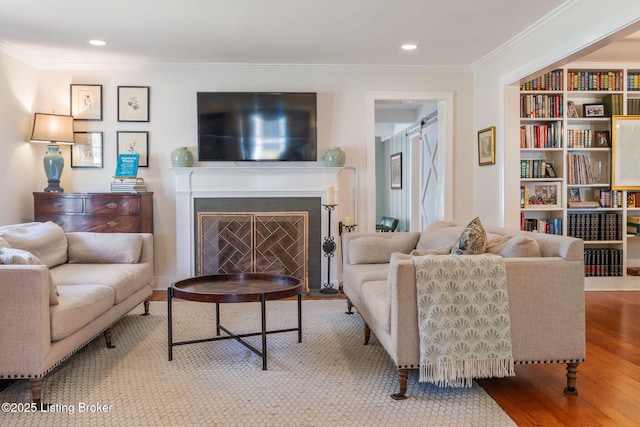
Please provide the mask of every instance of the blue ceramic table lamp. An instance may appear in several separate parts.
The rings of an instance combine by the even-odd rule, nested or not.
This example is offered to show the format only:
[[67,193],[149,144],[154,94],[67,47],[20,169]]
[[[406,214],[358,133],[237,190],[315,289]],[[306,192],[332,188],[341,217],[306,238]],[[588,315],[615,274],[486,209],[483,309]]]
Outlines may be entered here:
[[62,115],[35,113],[33,130],[31,138],[31,142],[35,142],[48,143],[48,150],[44,157],[44,166],[48,181],[48,186],[43,190],[46,192],[63,192],[64,190],[60,186],[60,180],[64,164],[64,160],[58,144],[73,144],[74,140],[73,127],[73,117]]

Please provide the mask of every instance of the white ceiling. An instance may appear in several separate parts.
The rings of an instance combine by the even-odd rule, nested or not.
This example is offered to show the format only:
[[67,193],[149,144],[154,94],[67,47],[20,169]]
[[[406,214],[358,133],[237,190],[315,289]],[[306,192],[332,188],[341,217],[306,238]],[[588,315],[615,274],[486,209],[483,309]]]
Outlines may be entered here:
[[[0,0],[0,50],[20,57],[42,68],[63,66],[113,64],[194,64],[211,63],[412,65],[446,67],[467,67],[485,56],[564,3],[564,0],[536,0],[534,8],[529,0],[477,0],[455,1],[428,0],[177,0]],[[400,45],[408,42],[419,44],[419,49],[411,52],[401,51]],[[108,44],[102,47],[89,46],[88,39],[104,39]]]

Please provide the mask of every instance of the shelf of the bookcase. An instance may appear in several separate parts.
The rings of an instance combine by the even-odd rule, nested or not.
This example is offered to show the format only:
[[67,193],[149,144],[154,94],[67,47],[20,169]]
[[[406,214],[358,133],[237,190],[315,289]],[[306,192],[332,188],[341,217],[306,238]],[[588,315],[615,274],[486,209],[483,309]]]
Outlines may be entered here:
[[547,182],[561,182],[564,180],[561,178],[520,178],[521,183],[522,182],[527,182],[531,183],[532,182],[539,183],[543,184]]
[[553,205],[534,205],[535,207],[521,208],[520,211],[523,212],[531,212],[552,211],[561,211],[564,209],[558,206],[554,207]]
[[579,118],[568,118],[567,121],[568,125],[575,124],[582,124],[587,123],[598,122],[607,123],[611,121],[611,117],[581,117]]
[[567,147],[567,151],[568,153],[575,152],[607,152],[611,151],[611,147]]
[[606,183],[594,184],[577,184],[567,183],[567,187],[574,188],[609,188],[611,184]]
[[620,240],[584,240],[584,244],[585,246],[590,245],[622,245],[624,241]]
[[546,151],[544,152],[553,151],[562,152],[564,148],[560,147],[552,147],[554,148],[548,147],[531,148],[525,147],[521,147],[520,150],[522,152],[535,152]]
[[548,94],[555,94],[553,95],[563,94],[564,91],[561,89],[557,89],[559,90],[520,90],[520,94],[523,95],[529,95]]
[[563,117],[520,117],[521,124],[522,123],[527,123],[546,122],[544,123],[551,122],[561,122],[563,119]]
[[600,90],[573,90],[569,88],[567,90],[567,96],[584,95],[592,95],[597,94],[595,95],[608,94],[621,94],[625,92],[622,90],[610,90],[606,89]]

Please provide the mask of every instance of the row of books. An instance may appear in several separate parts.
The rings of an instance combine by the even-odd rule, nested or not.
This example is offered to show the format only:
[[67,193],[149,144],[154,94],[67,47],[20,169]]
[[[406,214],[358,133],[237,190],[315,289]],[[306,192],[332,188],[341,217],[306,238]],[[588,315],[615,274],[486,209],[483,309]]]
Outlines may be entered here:
[[627,207],[629,208],[633,208],[640,207],[640,192],[636,192],[628,191],[627,194]]
[[549,72],[530,81],[524,83],[520,85],[520,90],[524,91],[541,90],[563,90],[564,73],[562,69]]
[[622,250],[614,248],[588,248],[584,250],[585,277],[601,277],[622,276]]
[[570,91],[623,91],[623,72],[621,71],[569,71],[567,77],[567,89]]
[[594,147],[594,131],[590,129],[567,129],[567,148],[589,148]]
[[521,178],[556,178],[557,176],[556,172],[551,163],[547,163],[545,159],[520,159],[521,167]]
[[567,169],[568,167],[567,176],[569,185],[586,185],[594,183],[592,171],[589,157],[584,154],[567,154]]
[[528,231],[549,234],[562,235],[563,233],[562,218],[525,218],[523,212],[521,215],[521,229],[524,231]]
[[594,190],[596,199],[599,203],[601,207],[606,208],[622,208],[622,197],[623,199],[622,191],[617,190],[597,189]]
[[640,115],[640,99],[628,99],[627,102],[627,115]]
[[615,241],[622,240],[622,214],[617,212],[607,212],[595,213],[591,212],[589,213],[571,213],[567,215],[567,235],[589,241]]
[[562,122],[559,121],[551,123],[532,125],[523,125],[520,129],[520,148],[561,148],[562,134]]
[[554,95],[542,94],[532,95],[524,95],[520,97],[520,118],[563,118],[563,104],[561,95]]
[[602,102],[605,108],[605,115],[610,116],[617,115],[621,115],[624,113],[623,108],[623,94],[608,94],[602,98]]
[[629,91],[640,91],[640,73],[635,72],[633,73],[628,73],[627,78],[627,87]]

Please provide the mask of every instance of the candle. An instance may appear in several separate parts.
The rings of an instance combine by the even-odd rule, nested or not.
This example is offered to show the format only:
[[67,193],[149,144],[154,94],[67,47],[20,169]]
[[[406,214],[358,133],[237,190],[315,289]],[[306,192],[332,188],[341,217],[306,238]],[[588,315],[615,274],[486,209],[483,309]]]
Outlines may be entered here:
[[335,203],[335,189],[333,186],[329,186],[326,190],[325,204],[328,205],[334,205]]
[[355,224],[354,219],[354,217],[348,216],[344,218],[344,225],[347,226],[353,226]]

